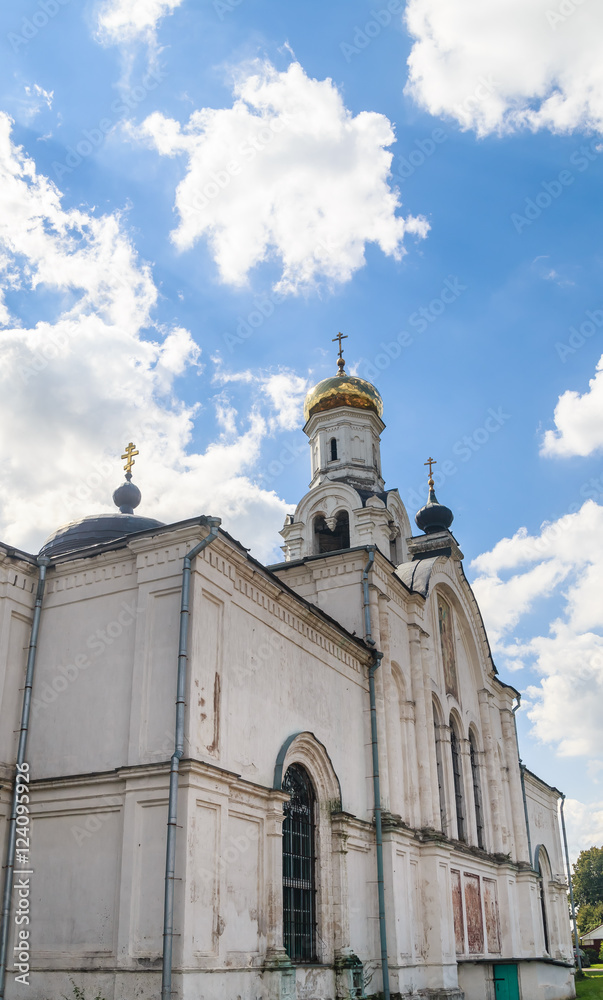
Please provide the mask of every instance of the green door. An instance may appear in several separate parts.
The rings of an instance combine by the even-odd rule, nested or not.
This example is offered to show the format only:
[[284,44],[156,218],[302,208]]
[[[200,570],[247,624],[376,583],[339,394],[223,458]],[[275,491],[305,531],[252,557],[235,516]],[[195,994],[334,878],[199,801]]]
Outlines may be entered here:
[[506,965],[494,965],[495,1000],[520,1000],[517,965],[513,964]]

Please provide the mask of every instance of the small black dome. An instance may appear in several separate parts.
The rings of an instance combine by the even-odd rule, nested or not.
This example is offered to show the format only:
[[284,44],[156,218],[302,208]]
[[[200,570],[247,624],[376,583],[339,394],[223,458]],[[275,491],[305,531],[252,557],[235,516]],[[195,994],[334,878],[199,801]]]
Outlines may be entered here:
[[113,501],[122,514],[133,514],[134,509],[141,503],[141,493],[137,486],[126,477],[127,481],[115,490],[112,496]]
[[162,527],[163,523],[155,519],[124,513],[109,513],[105,514],[88,516],[60,527],[45,542],[39,554],[51,558],[65,553],[110,541],[137,532],[156,527]]
[[428,534],[449,529],[453,521],[454,516],[451,510],[446,506],[439,503],[435,494],[433,486],[433,481],[431,479],[430,484],[428,500],[427,504],[420,509],[415,516],[415,521],[420,530]]

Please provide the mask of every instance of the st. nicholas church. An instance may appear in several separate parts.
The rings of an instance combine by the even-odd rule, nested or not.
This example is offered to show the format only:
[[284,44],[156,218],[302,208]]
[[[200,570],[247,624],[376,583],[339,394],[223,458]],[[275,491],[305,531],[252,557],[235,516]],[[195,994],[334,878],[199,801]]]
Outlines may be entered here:
[[168,525],[134,513],[142,498],[133,480],[134,444],[126,448],[126,479],[113,495],[118,511],[82,519],[56,530],[36,556],[0,543],[0,768],[3,851],[2,997],[54,1000],[82,989],[87,1000],[347,1000],[373,997],[442,1000],[559,1000],[575,996],[566,882],[558,822],[559,792],[526,769],[519,757],[515,720],[520,694],[498,676],[477,602],[463,571],[463,554],[451,529],[454,515],[435,495],[430,462],[426,501],[411,523],[397,489],[387,486],[380,461],[384,403],[372,383],[346,373],[340,344],[337,372],[306,395],[304,432],[310,441],[310,487],[282,528],[282,562],[265,567],[221,527],[219,510],[192,512],[189,519]]

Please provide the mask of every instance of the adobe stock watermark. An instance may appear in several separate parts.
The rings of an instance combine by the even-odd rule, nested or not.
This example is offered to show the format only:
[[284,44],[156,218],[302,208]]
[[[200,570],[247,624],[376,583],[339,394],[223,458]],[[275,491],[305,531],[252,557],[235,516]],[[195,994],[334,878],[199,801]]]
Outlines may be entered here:
[[427,138],[416,139],[413,144],[414,148],[409,151],[406,156],[396,157],[392,165],[392,179],[397,182],[404,182],[415,173],[415,171],[423,165],[450,136],[441,128],[435,127]]
[[69,4],[72,0],[38,0],[37,9],[28,17],[22,18],[20,33],[14,32],[9,32],[6,37],[12,47],[14,52],[18,52],[21,47],[26,45],[39,34],[58,13],[63,8]]
[[122,635],[124,631],[132,626],[139,614],[144,613],[142,609],[133,604],[129,605],[124,601],[121,605],[121,609],[117,616],[104,627],[98,629],[89,635],[85,643],[91,655],[82,652],[76,655],[71,663],[59,667],[57,673],[50,683],[45,682],[36,687],[32,707],[34,718],[43,710],[56,701],[59,695],[78,679],[81,673],[89,669],[97,658]]
[[226,14],[230,13],[239,6],[240,6],[243,0],[213,0],[212,5],[220,21],[223,21]]
[[460,121],[464,117],[472,114],[474,110],[490,97],[497,87],[497,81],[491,74],[488,77],[480,76],[476,85],[471,93],[467,95],[462,102],[454,105],[453,109],[457,117]]
[[568,356],[574,354],[592,337],[603,327],[603,309],[596,309],[594,310],[587,310],[585,314],[587,318],[581,323],[579,327],[573,326],[569,328],[570,335],[567,342],[556,342],[555,349],[562,363],[566,363]]
[[[71,826],[70,831],[78,847],[99,832],[115,812],[114,810],[123,808],[123,795],[116,794],[102,797],[98,803],[98,810],[88,813],[82,822]],[[170,733],[166,730],[164,734],[164,741],[156,752],[170,754],[174,747],[174,733]]]
[[603,474],[591,477],[580,485],[578,495],[580,499],[569,504],[563,514],[554,517],[541,526],[541,534],[537,537],[531,537],[527,549],[532,554],[534,559],[540,558],[545,554],[554,555],[552,547],[557,540],[569,529],[570,525],[564,521],[565,516],[577,514],[581,510],[585,502],[589,500],[600,502],[603,498]]
[[71,347],[71,343],[77,336],[79,331],[75,325],[64,331],[54,333],[45,337],[43,344],[30,354],[26,360],[18,361],[17,370],[22,381],[26,384],[46,369],[51,362],[57,360],[67,348]]
[[60,181],[66,174],[70,174],[81,165],[81,163],[100,148],[118,121],[122,119],[130,112],[134,111],[146,98],[153,91],[164,81],[169,74],[163,67],[148,71],[142,78],[140,84],[133,87],[121,97],[112,102],[110,109],[116,117],[102,117],[93,128],[82,130],[82,138],[73,146],[67,146],[67,155],[63,161],[53,161],[52,166],[56,179]]
[[236,347],[244,343],[265,321],[273,315],[275,307],[285,302],[285,295],[279,291],[273,290],[269,293],[255,297],[253,301],[254,307],[245,317],[238,316],[236,331],[223,333],[223,340],[229,352],[233,353]]
[[551,9],[547,9],[545,13],[546,18],[549,25],[555,31],[559,25],[565,23],[570,16],[575,12],[577,8],[583,4],[586,0],[561,0],[561,2],[555,10]]
[[[523,214],[516,212],[511,213],[510,219],[518,235],[528,226],[531,226],[563,193],[576,179],[575,173],[568,169],[562,169],[553,180],[543,180],[540,185],[541,189],[532,197],[527,197],[524,203]],[[603,144],[600,138],[591,140],[590,144],[583,144],[570,155],[569,162],[580,173],[584,173],[603,151]]]
[[[455,442],[451,450],[454,457],[464,463],[470,461],[500,430],[511,418],[511,414],[506,412],[503,406],[489,408],[482,424]],[[451,459],[446,459],[435,464],[432,474],[436,490],[440,489],[448,479],[456,475],[460,467]],[[408,491],[405,495],[405,505],[411,508],[419,509],[425,505],[427,499],[424,479],[419,487]]]
[[277,457],[269,462],[265,473],[261,473],[256,477],[262,488],[268,488],[288,469],[297,462],[302,455],[307,455],[309,448],[308,442],[294,445],[288,443],[281,448]]
[[384,28],[388,27],[391,23],[394,15],[402,12],[404,5],[403,0],[388,0],[386,6],[377,10],[371,8],[370,13],[371,17],[363,26],[355,25],[352,43],[342,41],[339,47],[348,65],[354,56],[359,54],[368,47],[373,40],[380,35]]
[[[452,275],[446,278],[438,295],[426,305],[411,313],[407,320],[407,325],[419,334],[423,333],[444,313],[448,306],[454,303],[468,287],[462,284],[457,276]],[[394,340],[388,342],[382,341],[380,345],[382,351],[376,355],[372,362],[362,357],[358,363],[358,370],[362,377],[372,381],[378,378],[378,374],[388,368],[392,362],[400,357],[403,349],[411,346],[414,342],[414,337],[406,328],[399,332]]]
[[252,161],[267,148],[275,136],[284,131],[290,125],[290,118],[286,115],[281,113],[257,131],[256,135],[240,143],[233,158],[219,169],[209,173],[209,178],[202,186],[201,191],[196,193],[190,202],[185,206],[195,211],[202,212],[210,202],[229,186],[233,178],[240,175],[244,166]]

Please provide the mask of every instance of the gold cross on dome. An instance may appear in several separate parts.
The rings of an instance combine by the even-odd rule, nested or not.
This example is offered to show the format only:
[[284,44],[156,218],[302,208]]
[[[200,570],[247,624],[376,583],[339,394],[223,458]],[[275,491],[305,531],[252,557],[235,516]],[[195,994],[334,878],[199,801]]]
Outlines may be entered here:
[[424,463],[425,466],[429,465],[429,471],[430,479],[432,476],[432,466],[433,464],[437,464],[437,461],[430,457],[427,462]]
[[126,464],[124,467],[125,473],[131,473],[132,466],[135,464],[134,457],[139,454],[139,451],[135,449],[135,445],[131,442],[125,447],[125,453],[120,457],[124,460],[126,460]]
[[344,339],[348,339],[348,335],[343,335],[340,331],[337,336],[338,337],[332,338],[332,342],[339,341],[339,352],[338,356],[340,359],[343,357],[342,340]]

